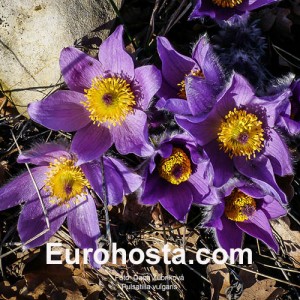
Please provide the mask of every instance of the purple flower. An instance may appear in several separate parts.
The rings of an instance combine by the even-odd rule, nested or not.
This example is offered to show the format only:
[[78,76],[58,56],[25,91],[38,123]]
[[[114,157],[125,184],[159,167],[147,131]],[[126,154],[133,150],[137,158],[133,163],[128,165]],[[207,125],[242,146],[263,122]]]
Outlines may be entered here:
[[286,215],[287,211],[273,196],[269,195],[257,185],[241,180],[235,178],[228,181],[219,191],[220,203],[213,207],[211,214],[204,226],[215,228],[216,237],[219,244],[223,248],[229,253],[230,249],[235,248],[241,248],[244,232],[262,241],[275,251],[278,252],[279,248],[272,232],[272,230],[268,220],[277,218]]
[[147,120],[146,110],[151,99],[161,86],[161,73],[156,67],[151,65],[134,68],[134,63],[131,57],[124,49],[123,37],[123,27],[119,26],[111,36],[103,42],[99,49],[99,61],[74,48],[70,47],[61,50],[60,65],[64,79],[70,89],[69,91],[58,91],[41,101],[30,104],[28,108],[28,113],[33,120],[52,130],[77,131],[72,142],[71,149],[78,157],[80,163],[90,161],[99,157],[114,143],[118,151],[122,154],[134,153],[140,156],[150,156],[154,151],[148,141]]
[[[100,235],[99,223],[94,200],[87,190],[92,186],[98,194],[102,197],[102,174],[96,161],[78,166],[76,162],[76,156],[69,152],[62,144],[41,144],[20,155],[18,159],[18,163],[30,163],[36,165],[31,171],[47,210],[50,226],[50,230],[25,246],[29,248],[40,246],[46,242],[60,227],[66,218],[71,237],[79,248],[88,248],[97,249],[97,240]],[[29,173],[25,172],[0,189],[0,210],[4,210],[25,202],[18,221],[18,230],[21,241],[25,243],[43,231],[47,229],[46,220],[40,202]],[[141,185],[141,178],[137,175],[133,174],[116,159],[104,157],[105,180],[107,185],[108,199],[110,204],[116,204],[122,201],[123,194],[133,192]],[[94,260],[90,258],[93,267],[99,267]]]
[[187,115],[198,116],[210,110],[214,103],[216,96],[221,90],[224,83],[224,76],[206,36],[202,36],[193,49],[192,58],[180,54],[174,49],[166,38],[162,37],[157,37],[157,49],[162,62],[162,73],[163,79],[162,86],[158,93],[161,98],[156,107],[161,107],[176,113],[179,109]]
[[281,113],[286,111],[286,105],[288,101],[289,91],[285,90],[281,93],[272,96],[261,98],[256,97],[249,83],[240,75],[234,74],[223,92],[218,95],[217,102],[204,120],[200,118],[192,120],[178,114],[175,118],[178,124],[189,132],[205,150],[209,157],[213,166],[215,175],[214,181],[214,185],[218,187],[226,183],[233,175],[236,170],[256,183],[267,189],[278,199],[287,202],[286,196],[277,185],[274,174],[281,176],[293,174],[290,154],[287,146],[284,141],[275,129],[276,121]]
[[246,0],[197,0],[194,9],[189,17],[189,21],[190,20],[201,18],[208,16],[216,20],[226,20],[235,14],[240,15],[245,13],[256,9],[269,4],[276,2],[276,0],[256,0],[252,1]]
[[219,201],[214,195],[214,189],[211,185],[213,175],[210,163],[205,153],[200,154],[199,150],[193,140],[187,135],[181,134],[173,137],[162,142],[155,153],[151,158],[150,162],[145,171],[145,176],[144,189],[140,200],[144,204],[153,205],[160,202],[163,207],[179,221],[183,221],[190,208],[192,203],[204,205],[211,205],[215,204]]

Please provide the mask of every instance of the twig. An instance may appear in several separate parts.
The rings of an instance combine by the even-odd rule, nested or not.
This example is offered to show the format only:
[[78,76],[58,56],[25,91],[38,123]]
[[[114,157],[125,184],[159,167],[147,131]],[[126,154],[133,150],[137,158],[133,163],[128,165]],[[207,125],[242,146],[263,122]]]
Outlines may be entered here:
[[62,83],[60,83],[56,84],[47,86],[43,86],[31,87],[20,88],[9,90],[3,90],[2,93],[20,92],[27,90],[35,90],[51,88],[55,87],[62,86]]
[[[46,225],[48,230],[50,229],[50,225],[47,211],[44,203],[40,193],[39,189],[31,171],[27,163],[25,163],[25,165],[29,173],[30,177],[37,192],[38,197],[41,205],[42,207],[43,213],[45,217],[46,221]],[[11,133],[15,144],[20,154],[22,153],[22,152],[18,144],[14,134],[12,130]]]
[[[164,244],[165,245],[167,245],[167,238],[165,228],[165,224],[163,214],[160,203],[158,203],[158,206],[160,213],[162,221],[163,230]],[[169,265],[167,264],[165,264],[166,268],[167,282],[168,287],[170,285],[169,278],[169,273],[170,275],[169,269]],[[170,294],[168,289],[166,290],[168,299],[170,298]]]
[[[102,182],[103,183],[102,187],[103,195],[103,201],[105,213],[106,225],[106,233],[109,244],[109,257],[111,257],[112,247],[112,239],[111,234],[109,217],[108,210],[108,201],[106,183],[105,177],[104,160],[102,155],[100,160],[101,164]],[[101,198],[100,196],[99,198]]]

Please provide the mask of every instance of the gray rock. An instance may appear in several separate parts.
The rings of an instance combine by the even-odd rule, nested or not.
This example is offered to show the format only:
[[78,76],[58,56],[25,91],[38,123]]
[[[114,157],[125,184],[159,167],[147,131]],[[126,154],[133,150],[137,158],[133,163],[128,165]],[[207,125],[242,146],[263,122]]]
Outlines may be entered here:
[[[40,100],[57,88],[58,84],[62,82],[59,65],[59,59],[61,48],[77,44],[98,44],[108,36],[116,15],[108,0],[24,0],[20,1],[0,0],[0,83],[3,90],[11,90],[10,97],[16,105],[20,113],[26,113],[27,104],[36,100]],[[120,8],[122,0],[115,0],[116,5]]]

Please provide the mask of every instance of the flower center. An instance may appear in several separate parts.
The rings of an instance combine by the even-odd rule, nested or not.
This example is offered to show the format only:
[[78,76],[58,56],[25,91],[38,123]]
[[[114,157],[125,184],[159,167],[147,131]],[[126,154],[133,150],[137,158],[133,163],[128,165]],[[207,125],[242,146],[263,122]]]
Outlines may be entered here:
[[[178,96],[183,99],[187,99],[186,93],[185,80],[184,78],[180,83],[177,84],[179,88]],[[190,72],[190,74],[186,74],[185,77],[189,75],[197,76],[200,77],[204,78],[204,76],[203,72],[199,69],[198,69]]]
[[94,124],[108,123],[109,126],[112,125],[114,126],[119,125],[123,122],[128,114],[133,112],[133,108],[136,103],[135,98],[130,86],[125,79],[117,77],[104,78],[100,77],[97,77],[92,80],[92,84],[90,88],[85,90],[86,96],[86,101],[82,103],[85,107],[90,113],[90,118]]
[[223,8],[232,8],[242,3],[244,1],[242,0],[212,0],[212,1],[214,4]]
[[192,172],[190,159],[189,159],[187,155],[182,149],[178,148],[173,148],[172,154],[167,158],[161,160],[158,167],[158,171],[160,176],[169,182],[173,184],[178,185],[183,182],[188,180]]
[[247,195],[236,189],[231,193],[231,195],[225,198],[225,214],[228,219],[234,221],[238,222],[242,222],[246,220],[255,213],[256,209],[256,204],[255,200],[251,197]]
[[225,120],[223,120],[219,128],[218,136],[218,140],[220,143],[220,149],[224,149],[225,152],[228,153],[231,158],[234,156],[246,156],[249,160],[252,154],[255,158],[255,151],[259,152],[262,148],[264,139],[264,131],[262,127],[262,122],[258,120],[257,116],[251,113],[247,113],[246,111],[242,110],[237,110],[235,107],[234,110],[229,112],[225,117]]
[[90,187],[89,183],[80,168],[80,167],[74,165],[74,160],[64,158],[60,158],[49,165],[49,171],[46,173],[47,177],[45,181],[45,191],[50,193],[51,197],[55,198],[58,205],[67,204],[68,206],[68,201],[73,198],[79,196],[86,194],[85,189]]

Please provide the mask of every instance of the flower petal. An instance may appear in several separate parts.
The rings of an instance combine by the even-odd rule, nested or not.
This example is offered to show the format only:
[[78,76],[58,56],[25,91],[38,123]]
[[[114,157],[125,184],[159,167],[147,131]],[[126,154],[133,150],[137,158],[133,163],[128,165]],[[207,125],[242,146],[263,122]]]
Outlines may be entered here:
[[214,228],[222,230],[223,228],[223,223],[221,218],[224,213],[224,209],[225,205],[224,206],[224,201],[222,201],[212,207],[211,210],[210,214],[203,224],[204,227],[214,227]]
[[247,220],[243,222],[238,222],[236,223],[239,228],[248,234],[262,241],[275,251],[277,254],[279,250],[279,248],[278,244],[276,241],[272,233],[272,230],[268,219],[262,210],[257,210],[253,216],[252,216]]
[[286,114],[280,115],[276,123],[277,126],[282,128],[288,132],[288,134],[293,135],[299,135],[300,133],[300,122],[292,119]]
[[275,0],[244,0],[242,3],[237,6],[237,10],[238,9],[242,11],[251,11],[263,6],[270,4],[275,2]]
[[243,157],[234,157],[234,163],[238,171],[245,176],[246,176],[259,185],[265,190],[272,194],[275,198],[284,203],[287,203],[287,198],[286,196],[279,187],[275,180],[274,173],[270,160],[267,157],[261,156],[259,158],[248,160]]
[[148,66],[143,66],[135,69],[135,79],[136,83],[135,83],[138,87],[138,91],[137,91],[140,96],[140,101],[139,105],[145,110],[147,109],[149,105],[151,100],[160,88],[161,86],[162,79],[160,71],[153,65],[146,65]]
[[274,173],[280,176],[290,175],[293,174],[293,170],[291,162],[291,156],[288,149],[286,145],[278,134],[274,129],[270,129],[268,132],[268,140],[266,141],[265,148],[265,152],[264,154],[270,159],[272,166],[274,170]]
[[157,96],[160,98],[158,102],[154,105],[159,109],[164,108],[164,104],[167,99],[171,98],[178,97],[179,89],[178,91],[178,86],[174,87],[172,87],[163,77],[162,79],[162,83],[160,88],[158,92],[157,91]]
[[118,151],[122,154],[134,153],[135,154],[142,157],[150,156],[154,152],[153,147],[149,144],[148,139],[147,117],[145,113],[139,110],[135,110],[134,114],[128,115],[124,122],[120,125],[111,128],[111,132],[113,137],[113,140]]
[[242,192],[250,196],[251,197],[258,199],[259,198],[264,198],[262,197],[266,196],[266,191],[259,187],[254,184],[252,185],[248,185],[240,186],[239,189]]
[[219,20],[226,20],[235,14],[242,14],[243,12],[235,8],[221,8],[223,7],[218,8],[212,1],[198,0],[196,4],[195,8],[192,13],[189,17],[189,20],[200,18],[207,16],[211,17],[212,19]]
[[[91,249],[95,250],[99,247],[97,241],[101,234],[100,231],[98,218],[95,204],[93,199],[89,194],[86,200],[78,204],[78,205],[68,212],[68,216],[67,218],[68,224],[68,228],[71,236],[76,245],[81,249]],[[94,268],[98,268],[100,267],[93,259],[90,253],[90,262]]]
[[[21,241],[25,243],[39,234],[43,231],[47,229],[46,220],[39,200],[36,194],[31,200],[26,202],[24,206],[18,221],[18,230]],[[30,242],[24,247],[29,248],[37,247],[47,242],[55,233],[60,227],[63,223],[65,219],[67,211],[67,207],[64,205],[60,206],[55,204],[50,203],[51,198],[43,192],[41,194],[47,211],[48,219],[49,217],[50,229],[46,233]]]
[[106,159],[111,161],[110,162],[114,165],[115,168],[120,174],[122,178],[124,186],[124,190],[125,194],[133,193],[134,192],[141,186],[143,180],[141,176],[135,173],[128,168],[119,160],[111,157],[107,157]]
[[166,182],[164,187],[164,191],[160,194],[159,201],[165,209],[179,221],[184,221],[186,216],[190,209],[191,205],[193,201],[193,195],[192,190],[189,183],[185,182],[178,185],[173,185]]
[[[24,173],[15,178],[5,185],[0,188],[0,211],[5,210],[14,206],[18,205],[23,202],[31,200],[37,193],[33,183],[30,176],[28,172],[24,172]],[[38,186],[38,187],[42,187],[44,181],[46,177],[45,174],[49,168],[46,167],[37,167],[31,169],[31,172]]]
[[109,158],[105,158],[104,161],[105,180],[107,196],[108,203],[112,205],[116,205],[120,204],[123,200],[124,190],[123,184],[123,180],[121,174],[118,173],[114,166],[111,162]]
[[231,249],[241,248],[243,239],[243,235],[242,230],[235,224],[237,223],[230,220],[229,220],[223,215],[221,218],[222,225],[223,225],[222,229],[216,229],[216,234],[217,240],[222,248],[226,250],[229,255]]
[[200,38],[194,49],[192,57],[198,64],[204,75],[206,81],[207,81],[220,89],[223,83],[223,75],[221,67],[218,62],[216,57],[206,35],[205,35]]
[[220,150],[217,141],[214,140],[205,146],[204,147],[205,150],[208,156],[209,157],[214,170],[214,186],[219,187],[226,183],[233,175],[234,173],[234,167],[233,162],[227,154]]
[[23,153],[18,156],[17,162],[20,163],[29,163],[37,165],[47,165],[54,160],[62,156],[69,156],[69,154],[66,150],[66,148],[64,145],[53,143],[46,143],[44,144],[39,144],[34,146],[34,147],[27,151],[21,152]]
[[[128,194],[135,191],[140,187],[142,183],[142,179],[139,175],[135,174],[127,168],[120,162],[116,159],[109,157],[103,157],[104,165],[104,171],[108,204],[113,205],[117,205],[122,202],[124,194]],[[92,162],[83,164],[80,166],[84,173],[86,177],[89,181],[92,187],[102,200],[104,199],[103,190],[103,182],[102,169],[99,161],[94,161]]]
[[281,92],[271,96],[260,98],[256,97],[255,96],[251,102],[251,105],[256,106],[260,106],[264,111],[265,117],[267,124],[264,124],[264,126],[274,127],[280,115],[285,112],[290,103],[289,104],[290,91],[288,90],[283,90]]
[[80,93],[73,91],[57,91],[43,100],[35,102],[29,104],[28,109],[28,113],[31,118],[36,122],[50,129],[54,130],[75,131],[80,129],[87,125],[90,121],[89,117],[89,113],[80,102],[85,100],[84,95]]
[[[216,205],[220,203],[221,199],[217,192],[217,189],[215,187],[211,186],[209,188],[209,193],[205,195],[205,197],[200,201],[202,202],[197,204],[208,205]],[[195,201],[194,199],[194,203],[197,203],[196,199]],[[194,198],[195,200],[195,196],[194,194]]]
[[84,173],[92,188],[98,195],[102,200],[103,198],[103,179],[101,166],[99,160],[93,160],[93,161],[81,164],[80,167],[81,169]]
[[172,98],[167,100],[163,108],[175,114],[184,115],[192,114],[191,113],[191,112],[187,101],[182,99],[176,98]]
[[218,94],[216,103],[210,114],[210,116],[214,115],[215,119],[219,119],[218,124],[219,127],[220,122],[229,112],[235,110],[233,109],[241,107],[246,106],[254,99],[254,95],[253,91],[251,87],[244,77],[234,72],[233,75],[222,91]]
[[279,218],[286,215],[287,214],[287,210],[274,198],[270,196],[265,196],[263,203],[262,201],[262,206],[261,208],[268,219],[270,219]]
[[78,131],[77,132],[74,137],[71,146],[71,152],[75,153],[78,157],[77,165],[86,162],[91,161],[99,157],[110,148],[113,142],[112,141],[111,135],[108,128],[101,126],[94,125],[91,121],[87,126]]
[[85,89],[90,88],[93,78],[98,77],[103,75],[103,70],[99,61],[89,56],[83,52],[73,47],[66,47],[61,52],[60,59],[60,63],[61,71],[65,81],[70,89],[78,92],[83,93]]
[[157,37],[157,47],[158,53],[162,62],[162,73],[163,77],[170,85],[172,87],[179,90],[177,85],[184,80],[185,75],[189,74],[195,65],[195,62],[190,58],[186,56],[182,55],[175,50],[166,38],[162,37]]
[[[208,201],[202,200],[210,193],[209,182],[209,181],[204,179],[203,176],[203,172],[201,169],[201,167],[197,166],[197,168],[196,172],[193,173],[188,180],[189,183],[195,188],[196,192],[193,193],[194,197],[194,202],[200,204],[216,204],[214,203],[205,203]],[[218,202],[217,200],[216,203]]]
[[194,116],[199,116],[206,115],[212,108],[216,101],[216,96],[217,92],[214,87],[214,86],[206,82],[206,80],[200,77],[194,76],[187,76],[185,80],[186,86],[186,90],[187,100],[190,110]]
[[160,178],[156,170],[153,174],[148,174],[147,178],[145,180],[145,184],[143,192],[140,200],[142,204],[149,205],[153,205],[157,203],[161,197],[162,194],[164,194],[165,181]]
[[216,139],[218,135],[217,135],[221,121],[221,119],[218,115],[213,112],[211,112],[204,121],[197,123],[192,122],[188,120],[183,116],[176,115],[175,119],[178,125],[184,129],[194,137],[195,137],[198,143],[202,146],[203,146],[209,143],[215,139]]
[[116,30],[99,46],[99,60],[105,72],[112,74],[116,74],[131,81],[134,79],[134,63],[130,55],[126,51],[124,46],[123,37],[124,27],[121,25],[116,28]]
[[[206,17],[204,16],[208,16],[214,19],[216,15],[216,11],[213,7],[213,5],[212,3],[209,7],[209,4],[206,8],[205,4],[205,0],[201,0],[197,1],[195,6],[194,9],[189,17],[189,20],[191,20]],[[207,2],[209,2],[208,0]]]

